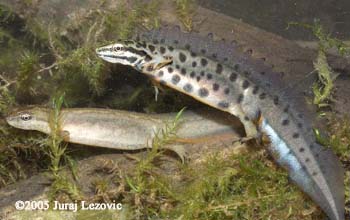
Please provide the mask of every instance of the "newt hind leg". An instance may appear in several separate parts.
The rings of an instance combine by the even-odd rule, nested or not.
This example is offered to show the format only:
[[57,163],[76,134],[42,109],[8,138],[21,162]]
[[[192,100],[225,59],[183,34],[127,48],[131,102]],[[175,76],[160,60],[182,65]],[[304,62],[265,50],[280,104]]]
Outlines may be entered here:
[[254,139],[255,140],[259,143],[261,143],[261,139],[262,137],[261,133],[258,128],[259,128],[258,124],[260,120],[261,115],[258,115],[258,120],[249,118],[244,112],[240,106],[233,106],[235,107],[231,108],[229,112],[233,115],[239,118],[245,129],[246,137],[241,138],[238,140],[236,141],[242,142],[246,142]]

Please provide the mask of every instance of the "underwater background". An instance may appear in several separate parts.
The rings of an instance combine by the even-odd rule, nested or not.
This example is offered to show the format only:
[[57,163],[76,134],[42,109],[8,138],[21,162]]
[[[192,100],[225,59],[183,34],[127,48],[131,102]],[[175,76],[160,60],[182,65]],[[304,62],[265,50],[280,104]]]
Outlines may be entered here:
[[[155,90],[149,79],[128,67],[104,63],[95,54],[96,48],[110,43],[119,38],[128,40],[136,32],[159,28],[166,24],[179,25],[184,32],[194,31],[225,36],[233,33],[239,45],[250,33],[259,33],[255,38],[247,39],[242,48],[251,49],[287,75],[292,75],[291,67],[283,64],[282,57],[302,59],[301,65],[295,69],[305,73],[305,81],[312,80],[306,76],[311,70],[319,68],[314,64],[320,51],[329,54],[328,60],[322,60],[320,69],[329,64],[337,76],[325,83],[317,81],[310,82],[310,103],[318,114],[322,125],[316,131],[321,131],[320,141],[333,149],[346,169],[346,205],[347,219],[350,215],[350,115],[350,85],[349,45],[350,37],[350,1],[338,0],[280,1],[276,0],[258,1],[167,0],[132,1],[114,0],[99,1],[87,0],[69,0],[50,1],[30,0],[22,1],[0,0],[0,194],[0,216],[7,212],[10,205],[18,198],[7,193],[21,188],[21,197],[30,199],[43,197],[51,201],[69,202],[74,201],[105,202],[117,201],[123,203],[123,211],[85,211],[62,213],[53,211],[29,213],[10,211],[12,219],[40,218],[61,219],[269,219],[319,219],[324,216],[321,210],[296,187],[289,180],[286,172],[274,164],[266,151],[260,148],[250,149],[245,146],[243,152],[229,151],[226,144],[218,143],[208,146],[194,145],[196,149],[206,149],[189,156],[191,162],[183,164],[169,153],[164,155],[153,151],[138,151],[133,153],[66,143],[61,137],[54,135],[49,136],[33,131],[24,131],[10,127],[4,118],[15,109],[20,109],[29,105],[45,106],[58,114],[62,108],[103,108],[152,113],[178,112],[185,107],[189,110],[202,109],[207,107],[187,96],[168,88],[163,88],[155,100]],[[176,131],[175,125],[173,130],[163,131],[154,145],[163,145]],[[219,25],[221,21],[232,22],[232,26]],[[292,47],[296,41],[299,47]],[[276,46],[273,42],[282,43]]]

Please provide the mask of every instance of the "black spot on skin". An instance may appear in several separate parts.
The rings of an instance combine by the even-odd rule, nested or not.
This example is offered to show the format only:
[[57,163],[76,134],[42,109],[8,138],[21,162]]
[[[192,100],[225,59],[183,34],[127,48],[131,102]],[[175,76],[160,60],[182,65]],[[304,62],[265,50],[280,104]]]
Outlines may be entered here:
[[283,110],[286,114],[289,110],[289,105],[285,106],[285,108]]
[[161,77],[165,74],[164,73],[162,70],[158,72],[158,76]]
[[207,97],[209,94],[209,93],[208,89],[204,88],[201,88],[201,90],[200,88],[198,92],[199,96],[203,98],[203,97]]
[[163,85],[167,85],[167,84],[164,80],[160,80],[160,84]]
[[261,93],[259,96],[260,99],[262,100],[266,98],[266,93]]
[[248,88],[250,84],[249,81],[245,80],[244,80],[242,84],[242,88],[245,89],[247,89]]
[[168,67],[168,72],[171,73],[173,72],[173,68],[172,67]]
[[235,64],[234,66],[234,70],[237,71],[238,71],[240,66],[238,65],[240,64]]
[[152,51],[150,52],[154,52],[155,48],[155,46],[151,45],[148,46],[148,48]]
[[202,77],[205,75],[204,71],[201,71],[200,74]]
[[199,76],[196,77],[197,82],[199,82],[201,79],[201,77]]
[[289,124],[289,120],[288,119],[284,119],[282,122],[282,125],[285,126]]
[[229,94],[230,90],[229,88],[225,88],[224,91],[224,92],[226,95]]
[[148,62],[149,61],[153,59],[148,55],[146,55],[145,60],[146,61]]
[[218,85],[220,84],[214,83],[213,85],[213,89],[214,91],[218,91],[220,86]]
[[280,104],[279,103],[279,97],[277,96],[275,96],[273,100],[273,103],[276,105]]
[[194,62],[193,60],[192,65],[193,68],[197,66],[197,62],[195,60]]
[[254,95],[258,93],[259,88],[256,84],[256,87],[255,85],[252,92]]
[[249,117],[245,116],[244,117],[245,122],[246,121],[250,121]]
[[233,82],[236,81],[237,77],[237,74],[235,73],[231,73],[229,79],[232,83]]
[[175,67],[176,69],[180,69],[180,65],[176,65]]
[[306,158],[305,161],[305,162],[309,163],[307,162],[310,162],[310,159],[308,158]]
[[245,95],[241,94],[238,96],[237,103],[241,103],[243,101],[244,97],[244,96]]
[[210,73],[207,74],[207,79],[210,80],[212,79],[212,74]]
[[252,55],[253,51],[252,49],[248,49],[247,52],[249,55]]
[[153,42],[154,44],[158,44],[160,42],[156,39],[154,39]]
[[316,152],[315,157],[318,158],[319,156],[318,152],[317,154]]
[[217,58],[217,54],[215,53],[213,53],[212,56],[215,60]]
[[164,38],[159,41],[163,44],[165,43],[165,39]]
[[301,153],[305,151],[305,149],[303,148],[301,148],[300,147],[299,152],[301,152]]
[[164,54],[166,52],[166,48],[162,46],[161,45],[160,50],[161,54]]
[[299,112],[298,116],[301,120],[303,117],[304,116],[300,113]]
[[298,128],[302,128],[303,127],[302,123],[299,123],[297,124]]
[[196,74],[193,70],[190,74],[190,77],[193,78],[197,75]]
[[205,49],[201,49],[201,53],[204,54],[206,53],[206,50]]
[[181,79],[180,76],[176,75],[173,75],[171,81],[174,85],[178,84]]
[[204,58],[202,58],[200,62],[201,62],[201,65],[205,67],[208,63],[208,61]]
[[183,64],[185,62],[187,58],[186,55],[181,52],[179,54],[179,59]]
[[217,74],[221,74],[223,70],[223,66],[221,64],[217,64],[216,71]]
[[312,172],[312,176],[316,176],[317,174],[317,172]]
[[183,88],[184,90],[185,91],[189,93],[193,91],[193,88],[191,84],[187,83],[188,84],[185,84]]
[[180,42],[178,40],[174,40],[174,44],[178,44]]
[[180,73],[182,74],[180,75],[186,75],[186,69],[184,68],[182,68]]
[[196,53],[192,52],[190,53],[191,57],[196,57]]
[[225,101],[221,101],[218,103],[218,107],[221,108],[228,108],[229,107],[229,103]]
[[265,75],[265,72],[260,72],[261,75]]
[[174,49],[172,46],[168,46],[168,50],[171,51],[175,50]]
[[299,133],[294,133],[293,136],[293,138],[296,138],[294,139],[299,138]]
[[189,50],[190,49],[190,45],[188,44],[186,44],[185,47],[185,49]]

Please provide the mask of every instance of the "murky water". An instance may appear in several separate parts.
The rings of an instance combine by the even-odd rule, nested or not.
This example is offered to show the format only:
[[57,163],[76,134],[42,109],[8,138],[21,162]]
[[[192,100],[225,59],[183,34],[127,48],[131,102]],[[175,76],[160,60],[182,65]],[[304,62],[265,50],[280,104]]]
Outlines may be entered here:
[[309,31],[305,30],[286,29],[289,22],[293,22],[312,23],[317,18],[333,35],[342,39],[350,39],[350,11],[350,0],[266,0],[262,1],[260,0],[228,1],[204,0],[199,0],[200,5],[212,10],[216,11],[241,20],[254,26],[259,27],[268,31],[278,33],[284,37],[295,40],[312,40],[313,36]]

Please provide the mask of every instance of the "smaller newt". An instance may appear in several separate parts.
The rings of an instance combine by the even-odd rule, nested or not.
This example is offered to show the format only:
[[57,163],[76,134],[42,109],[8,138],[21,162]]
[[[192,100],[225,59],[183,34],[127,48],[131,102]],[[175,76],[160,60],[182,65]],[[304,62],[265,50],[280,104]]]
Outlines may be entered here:
[[[146,114],[119,110],[88,108],[73,108],[71,109],[62,109],[60,115],[60,131],[65,141],[85,145],[125,150],[136,150],[146,148],[152,146],[152,140],[158,130],[164,129],[166,122],[174,119],[176,114],[169,113],[163,114]],[[216,136],[227,134],[231,138],[238,135],[234,128],[231,121],[224,115],[220,118],[216,114],[215,119],[207,112],[193,112],[189,111],[183,113],[179,126],[176,132],[177,137],[175,142],[180,143],[191,143],[206,142]],[[19,129],[30,130],[36,130],[47,134],[51,133],[49,122],[50,120],[50,109],[39,107],[33,107],[14,111],[6,117],[8,124]],[[183,160],[184,154],[181,149],[174,147],[166,146],[171,150],[175,151]],[[236,125],[240,126],[237,121]]]

